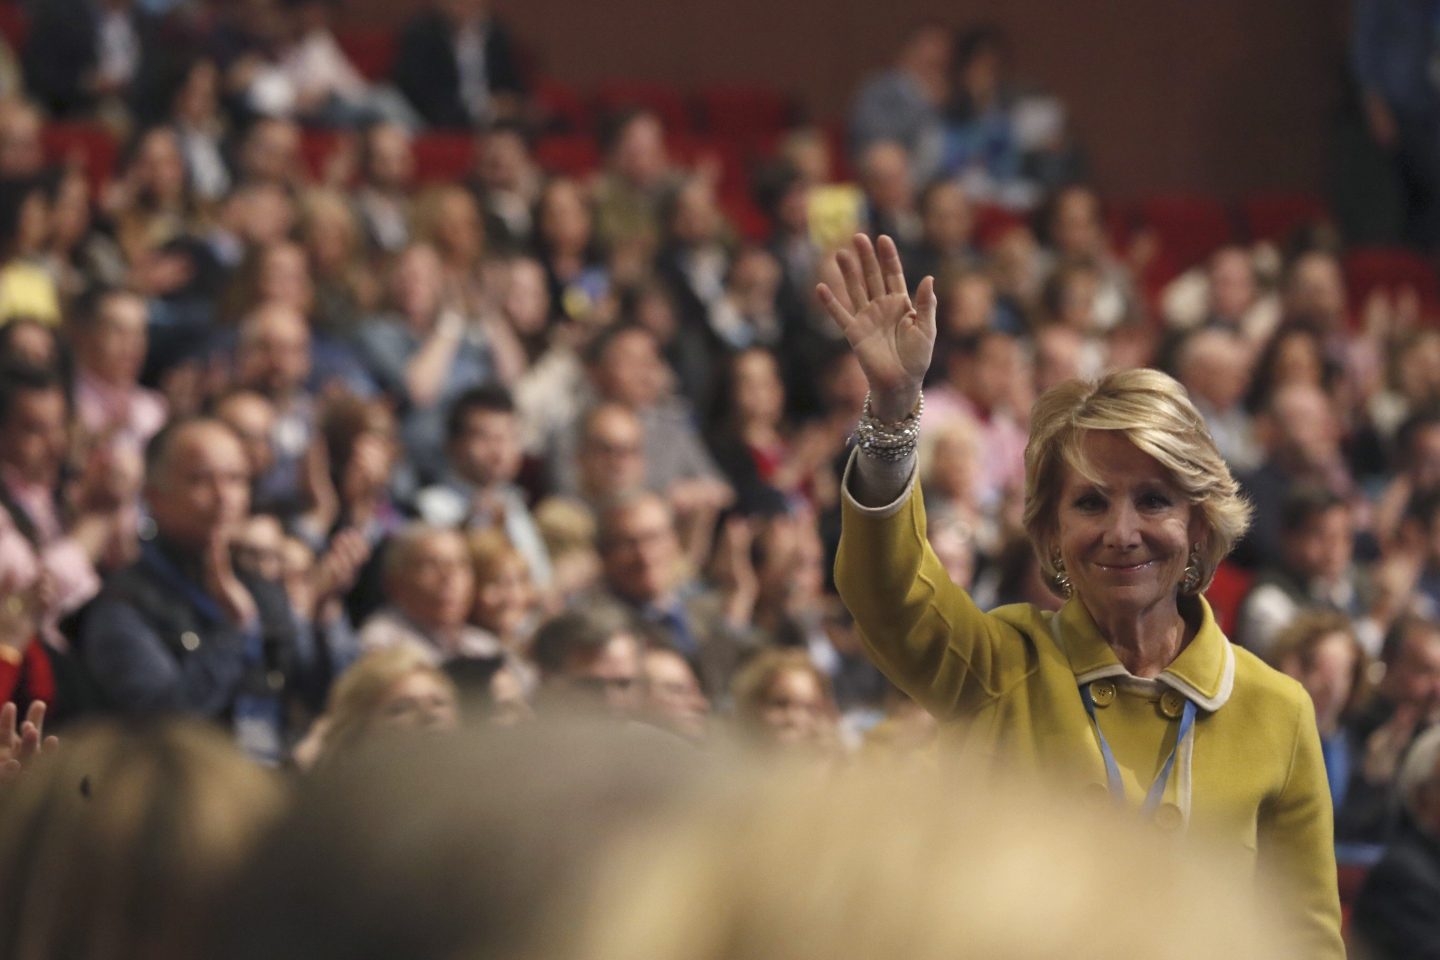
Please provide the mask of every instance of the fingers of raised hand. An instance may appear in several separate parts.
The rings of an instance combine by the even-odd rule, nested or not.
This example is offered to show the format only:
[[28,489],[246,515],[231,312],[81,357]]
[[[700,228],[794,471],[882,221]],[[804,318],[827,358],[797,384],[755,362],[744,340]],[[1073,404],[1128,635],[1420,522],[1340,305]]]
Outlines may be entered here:
[[18,740],[18,732],[16,728],[17,708],[13,702],[6,702],[0,709],[0,756],[6,755],[13,750],[15,744]]
[[861,267],[865,285],[870,300],[877,299],[887,292],[885,279],[875,247],[865,234],[856,234],[853,241],[857,258]]
[[42,730],[46,711],[46,702],[39,700],[32,702],[27,711],[26,716],[26,723],[33,725],[38,730]]
[[[850,304],[850,309],[857,314],[864,310],[872,298],[866,290],[866,283],[860,262],[856,254],[842,248],[836,254],[836,259]],[[855,242],[858,249],[861,242],[858,238]],[[868,245],[868,239],[864,242]]]
[[877,267],[880,273],[884,291],[888,293],[907,293],[908,291],[898,250],[892,238],[883,234],[877,241],[876,252],[878,260]]

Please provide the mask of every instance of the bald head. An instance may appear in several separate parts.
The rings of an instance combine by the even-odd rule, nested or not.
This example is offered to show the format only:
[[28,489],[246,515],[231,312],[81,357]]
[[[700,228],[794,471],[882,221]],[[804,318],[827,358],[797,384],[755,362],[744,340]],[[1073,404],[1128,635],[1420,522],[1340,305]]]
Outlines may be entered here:
[[248,459],[239,437],[224,422],[213,418],[199,418],[174,422],[158,433],[147,448],[145,494],[158,535],[183,550],[199,552],[215,537],[229,534],[249,513],[250,470]]

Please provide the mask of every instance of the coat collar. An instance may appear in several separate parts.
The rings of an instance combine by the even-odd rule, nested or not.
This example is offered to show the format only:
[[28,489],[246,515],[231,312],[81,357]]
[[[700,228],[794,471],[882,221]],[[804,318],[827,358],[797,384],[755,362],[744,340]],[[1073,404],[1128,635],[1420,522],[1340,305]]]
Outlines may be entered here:
[[[1227,702],[1233,690],[1235,658],[1230,644],[1215,622],[1212,611],[1203,597],[1196,597],[1201,616],[1201,624],[1194,638],[1171,664],[1157,677],[1158,681],[1174,689],[1208,712],[1215,712]],[[1052,632],[1067,657],[1079,686],[1104,677],[1129,677],[1129,673],[1103,638],[1083,604],[1072,597],[1052,619]]]

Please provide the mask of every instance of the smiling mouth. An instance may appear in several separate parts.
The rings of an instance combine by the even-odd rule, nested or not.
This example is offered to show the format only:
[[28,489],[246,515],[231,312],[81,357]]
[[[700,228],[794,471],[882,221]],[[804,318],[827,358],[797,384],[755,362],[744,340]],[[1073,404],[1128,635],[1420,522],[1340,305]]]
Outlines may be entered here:
[[1134,572],[1150,567],[1154,564],[1155,560],[1147,560],[1140,563],[1121,565],[1099,563],[1095,564],[1101,569],[1106,571],[1123,573]]

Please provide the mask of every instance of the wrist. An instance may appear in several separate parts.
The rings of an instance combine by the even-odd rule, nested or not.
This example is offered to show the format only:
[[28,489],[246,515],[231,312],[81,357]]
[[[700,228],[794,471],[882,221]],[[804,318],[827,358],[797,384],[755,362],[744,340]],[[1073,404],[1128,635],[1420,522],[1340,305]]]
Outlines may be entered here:
[[873,397],[868,394],[862,414],[854,434],[857,445],[863,453],[872,458],[893,463],[905,461],[914,455],[918,444],[920,422],[924,405],[923,394],[917,391],[911,407],[896,419],[887,419],[875,413]]
[[922,396],[922,390],[918,384],[883,390],[871,390],[867,396],[869,411],[876,419],[887,424],[894,424],[915,413]]

